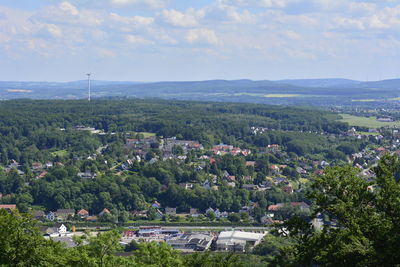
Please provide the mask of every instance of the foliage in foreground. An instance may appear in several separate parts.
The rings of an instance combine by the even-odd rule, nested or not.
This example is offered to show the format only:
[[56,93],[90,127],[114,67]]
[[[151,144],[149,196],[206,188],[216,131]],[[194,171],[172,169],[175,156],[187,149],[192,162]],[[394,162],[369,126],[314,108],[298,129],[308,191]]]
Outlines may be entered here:
[[286,225],[291,237],[295,240],[294,244],[281,250],[282,254],[276,265],[283,266],[400,266],[400,255],[398,251],[400,244],[400,187],[399,183],[400,171],[400,163],[396,156],[384,156],[374,170],[377,177],[370,181],[358,176],[358,171],[350,167],[339,167],[328,170],[324,176],[318,177],[313,186],[314,191],[308,196],[313,199],[318,207],[316,212],[328,216],[334,224],[324,226],[322,230],[315,230],[312,225],[298,218],[293,218]]
[[238,257],[234,255],[218,255],[207,253],[188,255],[190,256],[181,256],[178,251],[174,250],[169,246],[164,243],[158,244],[153,242],[139,244],[136,250],[129,256],[124,257],[116,256],[116,252],[123,252],[123,249],[119,243],[120,235],[118,231],[114,230],[93,236],[87,234],[74,240],[79,246],[72,248],[66,248],[60,243],[44,239],[38,230],[35,226],[35,222],[28,215],[15,212],[9,212],[4,209],[0,211],[0,266],[77,266],[86,267],[109,266],[172,266],[176,267],[195,266],[214,266],[218,267],[239,266],[243,266]]

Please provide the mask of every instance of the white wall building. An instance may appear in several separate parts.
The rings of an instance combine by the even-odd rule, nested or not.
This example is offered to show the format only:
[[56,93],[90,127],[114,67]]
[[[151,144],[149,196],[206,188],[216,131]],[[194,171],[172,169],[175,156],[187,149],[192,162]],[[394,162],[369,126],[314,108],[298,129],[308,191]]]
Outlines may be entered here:
[[217,250],[222,251],[245,251],[246,246],[254,247],[259,244],[262,240],[266,233],[256,233],[240,231],[234,231],[223,231],[219,234],[217,242],[216,241],[217,246]]

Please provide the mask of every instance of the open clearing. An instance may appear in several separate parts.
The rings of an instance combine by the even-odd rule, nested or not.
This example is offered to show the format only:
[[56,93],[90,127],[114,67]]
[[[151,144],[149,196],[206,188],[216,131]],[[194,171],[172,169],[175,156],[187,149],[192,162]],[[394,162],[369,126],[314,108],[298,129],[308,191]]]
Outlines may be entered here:
[[58,150],[50,153],[54,156],[57,156],[62,158],[67,156],[68,154],[67,150]]
[[146,138],[151,137],[157,135],[155,133],[147,132],[133,132],[133,134],[143,134],[144,138]]
[[356,126],[372,128],[378,128],[386,126],[395,126],[400,127],[400,121],[390,122],[380,122],[376,120],[376,117],[365,117],[355,116],[347,114],[341,114],[339,115],[343,117],[338,121],[346,122],[351,126]]

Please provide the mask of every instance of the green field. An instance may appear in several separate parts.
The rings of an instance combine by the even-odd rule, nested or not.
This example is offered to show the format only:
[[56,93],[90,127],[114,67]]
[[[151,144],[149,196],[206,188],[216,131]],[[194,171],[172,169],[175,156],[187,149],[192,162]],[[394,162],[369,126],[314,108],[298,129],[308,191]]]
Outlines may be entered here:
[[400,123],[399,121],[391,122],[380,122],[376,120],[376,117],[363,117],[355,116],[347,114],[341,114],[339,115],[343,117],[338,121],[346,122],[351,126],[356,126],[372,128],[378,128],[386,126],[395,126],[400,127]]
[[132,134],[143,134],[144,138],[146,138],[151,137],[156,135],[155,133],[147,132],[132,132]]
[[66,157],[68,155],[68,151],[66,150],[58,150],[50,153],[54,156],[59,156],[61,158]]

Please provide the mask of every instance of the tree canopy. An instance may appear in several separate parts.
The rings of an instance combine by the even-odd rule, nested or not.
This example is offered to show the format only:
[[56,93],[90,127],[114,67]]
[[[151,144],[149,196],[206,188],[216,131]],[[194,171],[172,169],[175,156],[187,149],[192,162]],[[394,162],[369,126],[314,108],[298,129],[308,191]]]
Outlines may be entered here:
[[368,180],[358,176],[358,171],[350,166],[330,168],[326,172],[324,176],[317,177],[313,185],[313,191],[308,195],[316,204],[315,217],[323,215],[328,216],[332,223],[324,226],[321,230],[315,229],[312,224],[298,217],[290,219],[285,226],[291,238],[295,240],[293,244],[282,249],[282,256],[279,260],[287,265],[298,266],[398,266],[400,262],[400,255],[397,250],[400,245],[400,187],[399,183],[400,171],[400,163],[396,156],[385,155],[374,169],[377,178]]

